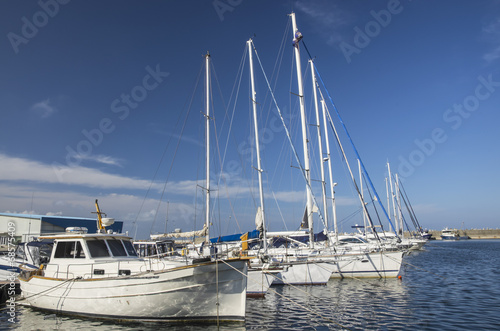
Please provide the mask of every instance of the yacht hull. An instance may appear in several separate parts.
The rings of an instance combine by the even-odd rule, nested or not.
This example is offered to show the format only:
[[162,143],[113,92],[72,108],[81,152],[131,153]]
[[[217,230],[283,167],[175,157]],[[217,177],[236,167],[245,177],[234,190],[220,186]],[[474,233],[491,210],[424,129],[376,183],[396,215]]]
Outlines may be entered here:
[[333,269],[331,265],[326,262],[313,261],[307,260],[309,261],[300,261],[283,263],[284,270],[278,274],[276,279],[274,280],[273,285],[325,285],[331,276]]
[[331,264],[333,271],[331,278],[394,278],[398,276],[402,262],[404,252],[400,251],[382,251],[378,252],[338,255],[335,262]]
[[73,279],[50,278],[37,275],[27,278],[19,277],[23,295],[30,306],[37,308],[75,315],[79,315],[128,320],[165,320],[182,321],[187,320],[218,321],[243,321],[245,317],[246,283],[247,261],[237,260],[217,263],[213,262],[176,268],[169,270],[139,273],[134,275],[103,278]]

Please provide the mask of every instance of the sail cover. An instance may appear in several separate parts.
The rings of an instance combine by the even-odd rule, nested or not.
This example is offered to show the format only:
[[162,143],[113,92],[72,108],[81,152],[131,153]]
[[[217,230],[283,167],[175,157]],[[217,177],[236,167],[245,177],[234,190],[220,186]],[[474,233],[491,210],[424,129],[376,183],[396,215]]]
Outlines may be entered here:
[[203,228],[203,229],[195,231],[185,232],[178,232],[162,234],[154,235],[150,235],[151,240],[156,240],[162,238],[180,238],[197,237],[201,237],[206,235],[207,233],[208,227],[207,229],[206,223]]
[[262,210],[260,206],[259,205],[256,215],[255,222],[256,230],[261,231],[262,233],[263,229],[263,219]]

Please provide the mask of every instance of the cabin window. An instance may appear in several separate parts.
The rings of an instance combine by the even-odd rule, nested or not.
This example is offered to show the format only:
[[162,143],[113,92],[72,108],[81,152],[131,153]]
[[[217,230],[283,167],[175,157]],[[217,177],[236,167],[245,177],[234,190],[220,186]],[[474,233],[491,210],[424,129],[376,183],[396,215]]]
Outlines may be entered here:
[[89,240],[88,239],[87,244],[90,254],[92,258],[105,257],[109,257],[110,255],[105,242],[104,240]]
[[129,241],[124,240],[123,243],[127,252],[129,256],[137,256],[136,250],[135,249],[132,243]]
[[122,244],[121,240],[107,240],[107,242],[110,248],[113,255],[114,256],[127,256],[127,254]]
[[85,258],[85,253],[81,244],[79,241],[67,241],[63,242],[58,242],[56,248],[55,254],[54,257],[57,258]]
[[19,244],[16,249],[15,253],[15,257],[22,260],[25,260],[25,255],[24,244]]
[[82,246],[80,242],[76,242],[75,258],[85,258],[85,253]]

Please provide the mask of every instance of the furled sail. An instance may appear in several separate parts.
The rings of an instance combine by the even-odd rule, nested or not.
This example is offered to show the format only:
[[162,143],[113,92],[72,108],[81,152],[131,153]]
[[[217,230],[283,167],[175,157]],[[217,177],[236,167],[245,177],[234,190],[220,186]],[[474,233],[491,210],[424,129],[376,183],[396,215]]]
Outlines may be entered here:
[[255,221],[255,225],[257,230],[262,232],[263,230],[263,219],[262,210],[260,206],[259,206],[257,211]]
[[208,228],[205,224],[201,230],[186,232],[177,232],[161,234],[154,235],[150,235],[151,240],[156,240],[162,238],[178,238],[199,237],[204,236],[207,234]]

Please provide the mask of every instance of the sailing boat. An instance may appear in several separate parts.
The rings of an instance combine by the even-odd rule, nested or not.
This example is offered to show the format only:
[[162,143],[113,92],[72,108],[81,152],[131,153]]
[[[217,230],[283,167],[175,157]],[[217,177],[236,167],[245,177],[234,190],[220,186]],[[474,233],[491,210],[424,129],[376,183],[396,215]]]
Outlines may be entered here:
[[[24,299],[28,306],[68,314],[125,320],[142,320],[153,321],[160,320],[183,321],[187,320],[210,321],[244,321],[246,305],[247,261],[240,259],[223,259],[217,258],[199,261],[193,259],[181,261],[164,257],[160,259],[142,258],[137,255],[130,237],[105,230],[105,226],[112,223],[112,219],[103,218],[96,199],[98,233],[88,235],[86,228],[55,235],[41,236],[40,239],[54,239],[54,248],[47,264],[36,270],[22,270],[19,278]],[[208,170],[207,168],[207,208],[210,204]],[[209,62],[209,53],[206,57],[208,82]],[[209,100],[207,95],[207,129]],[[207,230],[206,239],[209,239]],[[209,214],[207,209],[207,222]]]
[[[301,165],[285,124],[285,130],[305,180],[307,197],[306,206],[306,225],[309,237],[308,247],[294,249],[286,248],[280,251],[273,248],[269,249],[269,254],[275,257],[283,256],[287,258],[287,262],[293,263],[302,262],[321,264],[328,262],[324,269],[329,271],[332,277],[360,276],[373,277],[396,277],[399,271],[404,253],[403,251],[389,251],[380,245],[376,247],[372,246],[360,250],[332,239],[338,236],[337,230],[334,234],[329,233],[330,239],[322,244],[315,244],[313,229],[313,213],[316,209],[321,219],[321,211],[312,194],[311,185],[308,146],[308,140],[305,119],[305,110],[303,97],[302,76],[300,65],[300,59],[299,44],[303,36],[297,29],[294,13],[291,13],[294,40],[293,40],[297,71],[298,93],[300,104],[304,157],[304,166]],[[328,113],[329,122],[333,128],[338,142],[338,136]],[[360,200],[366,213],[366,205],[360,193]],[[322,96],[323,111],[327,111],[326,105]],[[311,62],[312,71],[314,76],[315,69]],[[273,96],[278,112],[281,113]],[[351,176],[355,185],[354,178],[351,171]],[[315,88],[318,83],[313,81]],[[340,146],[346,159],[342,146]],[[333,215],[335,219],[335,209]]]

